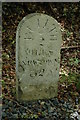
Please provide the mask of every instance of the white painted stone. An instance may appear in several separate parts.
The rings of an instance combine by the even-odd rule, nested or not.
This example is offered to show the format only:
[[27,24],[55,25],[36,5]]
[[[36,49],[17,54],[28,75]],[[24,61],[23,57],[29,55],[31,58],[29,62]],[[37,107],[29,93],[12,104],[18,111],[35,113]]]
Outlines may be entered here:
[[19,24],[17,29],[16,40],[16,77],[17,75],[16,85],[17,99],[24,100],[42,99],[49,98],[56,96],[57,96],[57,84],[59,77],[60,56],[60,53],[61,39],[62,41],[60,27],[57,21],[52,17],[45,14],[35,13],[32,14],[30,14],[23,18]]

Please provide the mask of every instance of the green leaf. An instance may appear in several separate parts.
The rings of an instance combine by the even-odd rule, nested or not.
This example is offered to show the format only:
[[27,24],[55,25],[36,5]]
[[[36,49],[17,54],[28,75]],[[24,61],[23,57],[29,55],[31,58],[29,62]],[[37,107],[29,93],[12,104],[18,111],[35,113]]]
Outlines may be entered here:
[[76,86],[77,90],[80,90],[80,81],[78,81]]

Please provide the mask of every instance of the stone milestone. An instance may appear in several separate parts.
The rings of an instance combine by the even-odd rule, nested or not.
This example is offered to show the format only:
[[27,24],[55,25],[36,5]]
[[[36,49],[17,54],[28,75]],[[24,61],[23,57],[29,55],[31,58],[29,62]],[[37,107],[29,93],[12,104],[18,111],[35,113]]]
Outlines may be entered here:
[[52,17],[45,14],[37,13],[32,13],[34,14],[30,14],[23,18],[19,24],[17,29],[16,40],[16,87],[17,99],[20,100],[24,101],[27,100],[35,100],[40,99],[51,98],[57,96],[59,74],[60,60],[60,52],[61,40],[62,42],[60,27],[57,21]]

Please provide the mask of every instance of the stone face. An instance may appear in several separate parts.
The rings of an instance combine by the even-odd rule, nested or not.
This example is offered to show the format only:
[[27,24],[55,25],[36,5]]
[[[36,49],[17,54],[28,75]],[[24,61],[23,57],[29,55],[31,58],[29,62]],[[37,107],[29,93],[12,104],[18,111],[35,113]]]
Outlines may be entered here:
[[34,14],[30,14],[23,18],[19,24],[17,29],[16,40],[16,74],[17,78],[16,83],[16,87],[17,99],[22,100],[28,100],[41,99],[50,98],[56,96],[57,96],[57,84],[59,77],[60,56],[61,37],[61,34],[60,27],[57,21],[53,18],[47,15],[38,13],[32,13]]

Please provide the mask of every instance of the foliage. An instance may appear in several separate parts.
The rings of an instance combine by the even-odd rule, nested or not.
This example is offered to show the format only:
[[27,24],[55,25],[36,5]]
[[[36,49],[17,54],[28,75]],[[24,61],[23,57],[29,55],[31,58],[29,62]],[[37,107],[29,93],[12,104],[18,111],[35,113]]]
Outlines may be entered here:
[[76,88],[76,91],[77,89],[80,93],[80,75],[73,73],[69,73],[67,77],[64,73],[61,77],[60,83],[61,82],[62,83],[66,83],[68,85],[74,84]]
[[77,58],[71,58],[69,59],[70,65],[78,66],[77,65],[79,64],[80,60]]
[[5,86],[5,81],[3,80],[1,80],[2,84],[2,86]]

